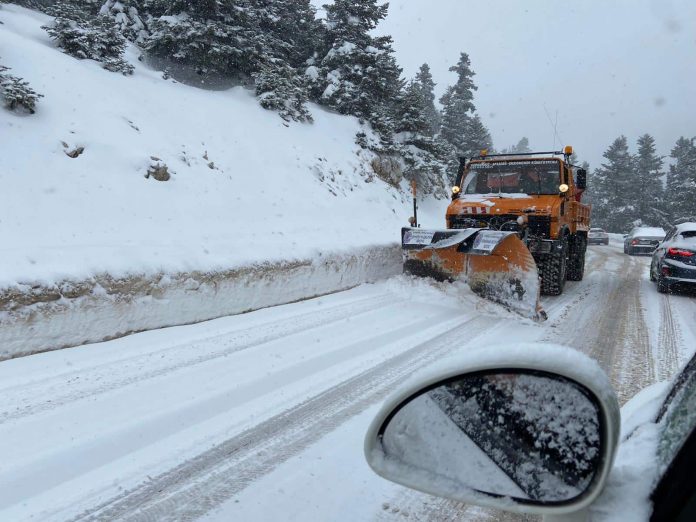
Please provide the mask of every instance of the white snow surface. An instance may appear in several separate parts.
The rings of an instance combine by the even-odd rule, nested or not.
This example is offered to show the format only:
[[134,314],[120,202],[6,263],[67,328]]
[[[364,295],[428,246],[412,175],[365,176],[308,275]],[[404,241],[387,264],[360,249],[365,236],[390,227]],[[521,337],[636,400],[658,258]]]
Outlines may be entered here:
[[[355,118],[333,114],[311,105],[314,124],[285,123],[276,113],[262,109],[251,92],[240,87],[221,91],[205,90],[162,79],[161,73],[137,61],[137,48],[128,49],[127,58],[135,67],[135,75],[129,77],[107,71],[91,60],[78,60],[58,51],[40,26],[50,21],[48,16],[5,3],[0,10],[0,44],[2,63],[44,95],[34,115],[20,115],[0,109],[0,134],[4,151],[0,158],[0,289],[18,283],[49,284],[66,279],[79,280],[101,272],[115,275],[226,269],[256,262],[312,258],[320,251],[345,252],[355,248],[398,242],[398,228],[406,223],[412,209],[404,191],[394,189],[371,175],[370,155],[354,144],[355,134],[362,128]],[[167,165],[172,176],[166,183],[144,178],[153,156]],[[65,153],[84,146],[84,152],[73,160]],[[444,206],[433,215],[444,216]],[[420,212],[425,217],[428,205]]]
[[[373,474],[364,458],[362,440],[386,395],[433,372],[457,371],[455,363],[490,361],[508,365],[511,359],[551,364],[596,378],[600,370],[568,351],[560,358],[557,347],[543,345],[564,343],[593,355],[612,353],[611,382],[620,391],[654,379],[640,370],[655,356],[654,372],[667,380],[692,355],[696,331],[692,320],[696,303],[690,295],[659,295],[647,277],[648,258],[623,256],[619,242],[606,247],[590,247],[585,281],[568,283],[562,296],[543,299],[550,320],[537,324],[472,295],[465,284],[444,285],[403,276],[316,299],[194,325],[145,332],[120,339],[0,362],[0,520],[67,520],[84,512],[87,519],[147,518],[160,521],[204,518],[208,520],[494,520],[487,510],[454,504],[397,486]],[[629,445],[620,449],[604,494],[593,507],[593,521],[646,520],[655,437],[648,417],[634,417],[639,406],[629,403],[625,406],[638,425]],[[605,334],[611,305],[647,314],[627,317],[626,329],[648,328],[647,337],[616,340]],[[621,295],[635,291],[638,303],[621,302]],[[517,343],[520,348],[500,354],[497,346]],[[636,518],[622,518],[627,503]],[[613,284],[622,293],[604,295]],[[625,319],[609,316],[610,326]],[[645,391],[653,405],[660,398]],[[675,334],[664,333],[673,322]],[[649,351],[637,350],[644,340]]]

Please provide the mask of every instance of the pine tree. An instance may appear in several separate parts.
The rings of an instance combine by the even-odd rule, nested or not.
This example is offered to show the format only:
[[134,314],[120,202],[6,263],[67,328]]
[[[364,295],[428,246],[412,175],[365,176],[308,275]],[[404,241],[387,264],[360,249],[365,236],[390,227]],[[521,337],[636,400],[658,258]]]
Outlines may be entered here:
[[679,137],[669,156],[674,160],[674,164],[670,165],[667,177],[666,202],[673,222],[677,223],[685,221],[696,221],[696,175],[696,138]]
[[452,86],[448,87],[440,102],[443,107],[440,135],[443,139],[452,145],[457,155],[470,157],[479,151],[470,149],[473,140],[467,139],[467,133],[473,129],[474,124],[470,121],[475,108],[473,101],[474,92],[477,88],[472,80],[475,74],[471,69],[469,56],[465,53],[461,53],[458,63],[448,70],[457,73],[457,82]]
[[607,162],[593,172],[588,189],[593,205],[592,223],[614,232],[628,231],[637,219],[635,191],[632,186],[635,169],[635,158],[630,154],[626,137],[620,135],[603,154]]
[[100,8],[99,15],[111,18],[123,36],[130,41],[138,43],[142,43],[148,35],[146,24],[140,14],[143,9],[141,0],[107,0]]
[[31,114],[35,113],[36,104],[43,95],[38,93],[31,88],[28,82],[18,77],[8,73],[10,68],[0,65],[0,98],[7,109],[25,111]]
[[424,63],[420,68],[415,78],[414,83],[418,88],[425,106],[425,116],[428,122],[430,129],[429,135],[433,136],[438,132],[441,118],[440,114],[435,105],[435,99],[434,88],[436,85],[432,77],[428,63]]
[[265,50],[260,32],[254,27],[254,11],[250,0],[223,1],[219,0],[151,0],[149,7],[154,16],[150,24],[151,35],[142,43],[147,55],[171,62],[172,67],[167,68],[174,73],[178,72],[176,68],[189,69],[202,76],[218,76],[235,79],[241,82],[250,82],[252,75],[263,68]]
[[503,154],[507,154],[511,155],[524,153],[528,153],[532,152],[529,146],[528,138],[524,137],[519,140],[517,144],[501,150],[500,153]]
[[487,149],[492,149],[493,145],[492,139],[490,133],[487,128],[483,123],[479,115],[475,113],[473,116],[466,119],[466,125],[464,128],[464,133],[460,141],[463,156],[470,157],[480,154],[481,150]]
[[662,175],[663,159],[656,152],[655,139],[647,133],[637,139],[638,151],[636,157],[634,182],[633,186],[634,192],[637,196],[637,214],[644,224],[655,226],[668,224],[668,217],[663,211],[663,192]]
[[316,10],[309,0],[253,0],[252,4],[256,25],[261,33],[266,36],[266,45],[269,52],[268,56],[275,61],[282,60],[292,67],[299,68],[303,66],[319,48],[322,34],[320,21],[316,19]]
[[264,50],[262,69],[254,74],[256,93],[262,106],[267,109],[277,111],[284,120],[313,121],[306,104],[309,96],[309,79],[299,71],[319,46],[319,30],[320,24],[315,17],[316,12],[309,0],[253,0],[253,20],[257,35],[257,40]]
[[393,131],[392,125],[394,106],[402,85],[400,77],[401,71],[395,60],[391,36],[375,36],[371,34],[381,20],[387,16],[388,4],[378,5],[376,0],[336,0],[333,4],[326,5],[326,34],[328,51],[317,59],[307,72],[312,81],[312,92],[317,101],[334,109],[340,113],[353,115],[370,123],[387,142]]
[[395,123],[396,141],[399,147],[399,152],[405,162],[404,177],[409,180],[416,180],[422,193],[433,193],[437,195],[445,195],[445,173],[450,153],[450,149],[445,143],[431,135],[432,130],[431,123],[428,117],[428,102],[418,81],[414,80],[405,88],[400,97],[398,107],[395,116]]
[[59,2],[52,7],[50,13],[56,18],[51,24],[42,27],[61,50],[67,54],[80,59],[92,59],[101,63],[105,69],[126,74],[131,74],[135,68],[122,58],[126,45],[126,40],[120,33],[113,20],[106,16],[92,16],[91,11],[95,4],[83,0],[82,2]]
[[306,77],[300,74],[293,68],[288,65],[283,64],[271,66],[263,70],[255,76],[255,86],[260,105],[267,109],[277,111],[282,119],[289,120],[313,122],[311,114],[306,106],[307,96],[307,90]]

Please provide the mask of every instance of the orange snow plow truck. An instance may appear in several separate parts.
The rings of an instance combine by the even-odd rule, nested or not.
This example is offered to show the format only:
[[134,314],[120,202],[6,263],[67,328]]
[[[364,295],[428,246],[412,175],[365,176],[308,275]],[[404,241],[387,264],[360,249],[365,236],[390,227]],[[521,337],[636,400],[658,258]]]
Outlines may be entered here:
[[402,228],[402,244],[405,272],[442,280],[465,279],[473,291],[520,313],[538,320],[547,318],[539,303],[539,294],[556,295],[562,294],[566,280],[579,281],[583,279],[588,232],[590,225],[590,206],[580,202],[588,180],[586,171],[571,164],[572,147],[567,146],[563,151],[508,155],[487,155],[485,150],[477,159],[461,158],[456,184],[452,188],[452,200],[446,211],[446,230],[426,230],[418,226],[414,184],[414,215],[411,219],[411,227]]

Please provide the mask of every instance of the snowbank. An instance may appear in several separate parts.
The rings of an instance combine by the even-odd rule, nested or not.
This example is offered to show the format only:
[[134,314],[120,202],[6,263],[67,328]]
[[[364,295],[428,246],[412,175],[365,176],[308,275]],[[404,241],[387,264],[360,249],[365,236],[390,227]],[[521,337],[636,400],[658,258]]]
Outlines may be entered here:
[[342,253],[303,260],[256,264],[223,272],[196,272],[132,276],[117,278],[105,274],[81,281],[66,281],[50,287],[17,287],[0,295],[0,324],[0,360],[92,342],[107,340],[139,331],[197,322],[292,302],[349,288],[395,275],[401,271],[400,245],[365,248],[350,254]]

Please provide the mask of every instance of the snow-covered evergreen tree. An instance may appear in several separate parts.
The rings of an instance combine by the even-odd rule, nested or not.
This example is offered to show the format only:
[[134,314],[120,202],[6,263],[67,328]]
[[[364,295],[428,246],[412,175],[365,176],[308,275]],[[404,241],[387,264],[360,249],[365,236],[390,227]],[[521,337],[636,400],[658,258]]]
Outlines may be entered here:
[[595,225],[617,233],[628,231],[638,218],[636,211],[636,193],[633,187],[635,168],[635,158],[630,154],[626,137],[620,135],[602,155],[607,161],[592,173],[588,189],[593,205],[592,221]]
[[667,177],[666,205],[674,223],[690,220],[696,221],[696,138],[679,137],[669,156],[674,160],[674,164],[670,165]]
[[267,109],[277,111],[282,118],[286,120],[306,121],[311,122],[313,118],[306,105],[307,97],[307,82],[306,77],[287,64],[268,66],[255,76],[255,89],[261,106]]
[[633,182],[634,192],[637,196],[637,216],[644,224],[655,226],[668,224],[668,218],[663,209],[663,202],[664,190],[662,181],[663,171],[663,159],[656,153],[655,140],[651,135],[645,134],[637,140],[638,149],[636,157],[634,182]]
[[441,116],[435,105],[435,97],[434,88],[436,85],[433,80],[429,65],[425,62],[420,68],[415,77],[414,83],[418,87],[425,106],[425,115],[430,127],[429,135],[433,136],[439,131]]
[[16,110],[25,111],[33,114],[35,111],[36,104],[43,95],[38,93],[31,88],[28,82],[18,77],[8,73],[10,68],[0,65],[0,99],[5,107],[10,110]]
[[428,98],[424,93],[421,85],[417,79],[407,85],[400,97],[395,116],[395,138],[399,151],[405,162],[404,177],[410,180],[415,179],[423,193],[446,194],[446,179],[445,174],[448,160],[451,154],[451,149],[438,138],[432,136],[432,122],[429,117],[428,110]]
[[450,71],[457,73],[457,81],[453,86],[449,86],[439,102],[443,105],[440,136],[453,146],[457,155],[471,157],[475,151],[469,149],[471,140],[467,140],[467,134],[470,130],[470,120],[475,109],[473,101],[474,92],[477,88],[473,81],[474,73],[471,68],[469,57],[466,53],[461,53],[457,65],[450,67]]
[[461,141],[463,148],[463,155],[470,157],[477,155],[484,149],[491,150],[493,146],[492,138],[489,131],[482,121],[479,115],[476,112],[472,117],[468,118],[466,124],[465,133]]
[[100,8],[99,14],[111,18],[127,40],[138,43],[142,43],[148,35],[146,24],[139,12],[143,9],[141,0],[107,0]]
[[147,0],[147,9],[153,18],[150,24],[151,34],[143,44],[148,55],[172,62],[167,71],[177,77],[176,64],[195,72],[205,78],[210,76],[228,79],[244,84],[253,83],[261,105],[267,109],[278,110],[283,118],[310,122],[311,118],[305,104],[308,97],[307,81],[298,70],[314,52],[317,44],[319,22],[315,18],[315,10],[309,0]]
[[300,121],[312,121],[311,115],[306,106],[309,95],[309,80],[304,74],[305,65],[319,47],[320,23],[315,17],[316,12],[309,0],[253,0],[253,19],[260,44],[264,50],[262,70],[254,74],[256,92],[263,107],[272,110],[277,110],[282,118]]
[[266,56],[275,61],[281,60],[293,67],[302,68],[309,58],[317,51],[321,44],[320,40],[322,35],[321,22],[316,19],[316,10],[309,0],[253,0],[252,5],[255,14],[254,18],[259,31],[265,38],[265,45],[268,51]]
[[311,80],[313,94],[317,101],[334,109],[343,114],[350,114],[370,123],[385,139],[392,134],[393,111],[402,83],[400,78],[401,70],[395,61],[391,36],[373,36],[372,32],[387,13],[388,4],[378,5],[377,0],[336,0],[333,4],[326,5],[327,52],[316,59],[314,64],[308,68],[307,73]]
[[242,82],[249,82],[253,74],[262,69],[265,51],[261,36],[254,26],[252,0],[219,0],[150,0],[149,8],[154,15],[150,25],[150,35],[143,45],[148,55],[168,60],[173,64],[193,69],[200,75],[212,75],[238,79]]
[[67,54],[80,59],[92,59],[101,63],[105,69],[126,74],[131,74],[135,68],[122,58],[126,45],[126,40],[120,33],[113,20],[106,16],[91,16],[92,3],[83,0],[79,2],[71,2],[65,1],[59,2],[52,7],[50,13],[56,18],[53,22],[43,27],[57,46]]

